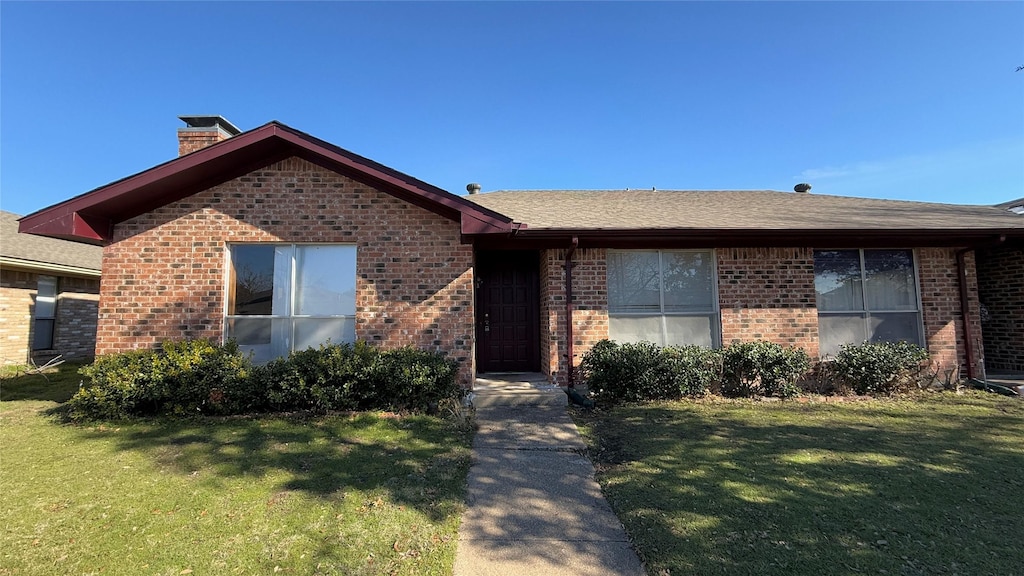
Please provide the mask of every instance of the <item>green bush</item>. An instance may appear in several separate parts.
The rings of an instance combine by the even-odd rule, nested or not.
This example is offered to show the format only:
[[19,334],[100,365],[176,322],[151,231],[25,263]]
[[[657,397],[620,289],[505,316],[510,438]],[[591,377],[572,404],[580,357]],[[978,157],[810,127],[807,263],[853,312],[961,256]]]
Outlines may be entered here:
[[580,368],[591,394],[596,401],[613,404],[622,401],[633,402],[655,400],[676,399],[682,396],[702,396],[718,377],[720,363],[717,351],[697,346],[673,346],[662,348],[648,342],[618,344],[607,339],[596,343],[582,358]]
[[138,350],[98,357],[94,363],[81,369],[80,373],[90,379],[90,385],[79,390],[68,404],[69,412],[74,419],[120,419],[136,416],[163,414],[219,414],[236,413],[250,407],[252,391],[248,385],[250,365],[248,358],[241,354],[234,342],[219,346],[205,339],[177,342],[165,342],[160,350]]
[[445,399],[459,399],[463,392],[457,383],[458,364],[439,353],[423,351],[409,347],[382,351],[363,342],[352,344],[331,344],[294,353],[261,366],[254,366],[233,342],[217,345],[205,340],[166,342],[160,350],[142,350],[104,356],[80,371],[92,381],[69,401],[68,412],[72,419],[120,419],[150,415],[234,414],[270,411],[389,410],[415,410],[436,409]]
[[757,341],[755,342],[735,342],[723,350],[722,394],[726,396],[745,397],[760,395],[787,398],[797,395],[800,390],[796,382],[810,369],[810,358],[803,349],[792,347],[784,347],[773,342]]
[[668,373],[673,375],[674,385],[681,396],[698,397],[706,395],[709,391],[721,378],[722,360],[721,351],[701,346],[670,346],[662,350],[664,368]]
[[918,345],[905,342],[866,342],[862,344],[843,346],[840,351],[830,363],[832,373],[858,394],[890,394],[909,387],[924,368],[924,364],[929,358],[927,351]]

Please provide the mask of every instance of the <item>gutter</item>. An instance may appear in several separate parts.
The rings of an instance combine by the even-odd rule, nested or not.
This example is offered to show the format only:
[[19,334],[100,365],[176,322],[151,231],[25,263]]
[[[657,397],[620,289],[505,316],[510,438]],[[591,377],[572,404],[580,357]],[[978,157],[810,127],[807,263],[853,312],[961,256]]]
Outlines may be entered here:
[[572,270],[573,266],[572,259],[579,244],[579,240],[578,236],[572,236],[572,244],[565,256],[565,286],[566,308],[567,366],[567,386],[571,389],[575,387],[573,357],[574,359],[574,347],[573,322],[572,317],[574,308],[572,290]]

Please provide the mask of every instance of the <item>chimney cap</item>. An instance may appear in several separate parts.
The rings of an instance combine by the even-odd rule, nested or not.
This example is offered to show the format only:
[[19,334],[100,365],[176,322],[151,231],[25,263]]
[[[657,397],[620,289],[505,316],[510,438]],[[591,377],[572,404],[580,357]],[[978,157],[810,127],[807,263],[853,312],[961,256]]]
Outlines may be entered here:
[[798,193],[807,193],[811,190],[812,186],[807,183],[800,183],[794,186],[794,191]]
[[223,132],[229,136],[234,136],[243,132],[223,117],[218,115],[192,115],[178,117],[189,126],[178,130],[189,131],[187,130],[208,131],[212,129],[216,129]]
[[477,183],[470,183],[465,187],[469,194],[474,195],[479,193],[481,189],[481,185]]

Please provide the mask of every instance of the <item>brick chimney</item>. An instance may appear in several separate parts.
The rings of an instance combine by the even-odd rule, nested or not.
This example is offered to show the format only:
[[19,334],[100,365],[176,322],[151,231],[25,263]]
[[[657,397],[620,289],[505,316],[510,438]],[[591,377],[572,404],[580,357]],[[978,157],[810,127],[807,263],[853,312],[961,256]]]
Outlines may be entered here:
[[214,115],[205,115],[203,116],[179,116],[180,119],[186,123],[188,127],[178,128],[179,156],[183,156],[224,140],[236,135],[242,132],[223,117]]

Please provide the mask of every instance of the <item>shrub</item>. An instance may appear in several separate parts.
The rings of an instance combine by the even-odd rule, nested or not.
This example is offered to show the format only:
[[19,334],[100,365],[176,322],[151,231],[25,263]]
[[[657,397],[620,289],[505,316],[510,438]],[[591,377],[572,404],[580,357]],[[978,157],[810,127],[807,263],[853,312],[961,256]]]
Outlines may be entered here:
[[929,357],[927,351],[918,345],[905,342],[866,342],[862,344],[843,346],[835,359],[830,362],[832,373],[845,384],[849,386],[858,394],[890,394],[909,387],[923,369]]
[[721,378],[722,358],[720,351],[701,346],[673,346],[662,349],[663,364],[667,372],[673,375],[674,384],[681,396],[698,397],[706,395],[711,388]]
[[367,393],[362,402],[369,402],[371,408],[393,410],[436,410],[441,400],[461,398],[462,392],[456,381],[459,364],[439,353],[419,350],[408,345],[407,347],[383,351],[373,364],[363,388]]
[[660,347],[648,342],[618,344],[608,340],[601,340],[582,357],[580,368],[591,394],[596,401],[608,403],[674,399],[684,396],[702,396],[718,377],[720,364],[717,351],[698,346]]
[[462,392],[456,381],[458,364],[436,352],[421,351],[410,347],[383,351],[365,343],[324,345],[316,349],[308,349],[254,368],[248,357],[240,353],[236,344],[217,345],[205,340],[164,343],[161,350],[139,350],[99,357],[94,364],[83,368],[81,372],[91,380],[91,386],[83,387],[69,402],[69,414],[72,419],[119,419],[148,415],[229,414],[269,411],[305,410],[319,412],[334,410],[412,410],[435,409],[445,400],[461,398]]
[[68,403],[69,413],[74,419],[121,419],[133,416],[161,414],[217,414],[234,413],[246,409],[251,402],[252,393],[248,379],[251,366],[247,357],[241,354],[234,342],[219,346],[205,339],[177,342],[165,342],[160,350],[138,350],[98,357],[93,364],[83,367],[79,372],[91,380],[91,384],[79,390]]
[[796,383],[810,368],[810,358],[803,349],[792,347],[784,347],[773,342],[759,341],[755,342],[735,342],[722,351],[723,362],[722,395],[743,397],[759,395],[787,398],[799,394],[799,388]]

